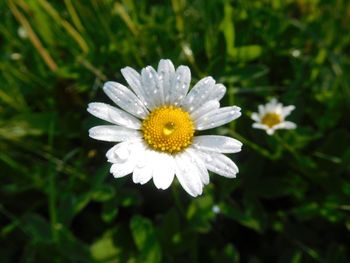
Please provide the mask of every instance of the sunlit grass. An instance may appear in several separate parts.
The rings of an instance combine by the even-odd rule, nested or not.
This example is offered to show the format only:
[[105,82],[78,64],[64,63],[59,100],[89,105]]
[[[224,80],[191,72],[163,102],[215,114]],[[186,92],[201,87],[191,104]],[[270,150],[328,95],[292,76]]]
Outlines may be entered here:
[[[347,262],[349,254],[349,200],[350,192],[349,173],[350,149],[349,117],[350,93],[349,82],[350,5],[344,0],[322,1],[291,0],[285,1],[196,1],[174,0],[164,3],[160,1],[84,1],[10,0],[0,2],[1,25],[0,96],[0,208],[1,240],[0,257],[2,262],[53,262],[104,262],[320,262]],[[95,142],[88,137],[88,129],[99,122],[85,111],[90,101],[107,101],[100,88],[107,79],[124,83],[119,69],[128,66],[139,69],[147,65],[156,66],[160,58],[169,58],[177,65],[186,64],[192,69],[192,83],[209,74],[227,87],[228,93],[222,104],[240,106],[244,115],[233,123],[217,130],[219,134],[235,137],[245,143],[242,152],[233,157],[239,164],[240,172],[234,181],[212,175],[210,184],[200,198],[192,199],[176,184],[166,191],[156,191],[151,183],[145,186],[134,185],[129,177],[116,181],[109,173],[104,154],[111,145]],[[292,104],[297,108],[289,118],[299,126],[294,131],[278,131],[275,136],[268,136],[262,131],[252,129],[251,113],[273,96],[287,105]]]

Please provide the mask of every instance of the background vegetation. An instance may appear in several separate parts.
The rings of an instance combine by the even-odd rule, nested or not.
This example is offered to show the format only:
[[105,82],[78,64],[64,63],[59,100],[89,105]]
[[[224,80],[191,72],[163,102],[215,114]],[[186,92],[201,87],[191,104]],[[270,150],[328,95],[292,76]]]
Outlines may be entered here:
[[[350,3],[344,0],[269,0],[262,1],[196,0],[148,1],[124,0],[120,2],[108,0],[96,1],[2,0],[0,4],[0,48],[1,52],[0,71],[0,262],[177,262],[349,262],[350,226],[350,135],[349,131],[350,91],[349,87],[350,47]],[[100,122],[86,112],[87,103],[94,101],[110,102],[100,89],[105,80],[115,80],[124,83],[119,70],[126,65],[139,69],[147,65],[156,66],[160,58],[169,58],[177,65],[190,65],[194,82],[208,74],[227,86],[228,92],[223,104],[241,106],[243,117],[216,131],[240,139],[244,144],[243,151],[232,156],[240,168],[238,179],[231,180],[214,175],[201,198],[192,199],[176,182],[168,191],[157,191],[151,182],[144,186],[134,185],[129,177],[117,180],[110,175],[105,153],[113,145],[89,139],[87,130]],[[296,131],[279,131],[276,136],[269,137],[262,131],[251,129],[250,113],[274,95],[284,103],[297,105],[290,119],[298,124]]]

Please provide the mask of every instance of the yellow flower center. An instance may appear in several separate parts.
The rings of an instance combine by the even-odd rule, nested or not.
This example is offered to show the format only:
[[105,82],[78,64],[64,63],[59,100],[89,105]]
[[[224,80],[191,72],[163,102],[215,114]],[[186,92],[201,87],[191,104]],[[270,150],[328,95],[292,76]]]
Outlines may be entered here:
[[263,117],[261,121],[261,123],[271,128],[276,125],[280,123],[281,123],[282,119],[280,114],[274,113],[266,113]]
[[142,123],[142,128],[143,138],[150,147],[155,150],[170,153],[177,153],[188,147],[192,142],[194,131],[194,125],[189,114],[178,107],[170,106],[161,106],[153,110]]

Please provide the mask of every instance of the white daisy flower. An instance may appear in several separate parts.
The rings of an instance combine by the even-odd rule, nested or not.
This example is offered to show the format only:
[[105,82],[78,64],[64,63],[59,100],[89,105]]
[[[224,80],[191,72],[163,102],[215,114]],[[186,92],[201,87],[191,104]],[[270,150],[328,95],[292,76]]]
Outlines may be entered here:
[[272,135],[274,134],[275,130],[280,129],[296,129],[296,124],[289,121],[285,121],[285,118],[295,109],[294,105],[285,106],[285,107],[274,98],[265,105],[258,105],[258,113],[254,113],[250,116],[255,122],[252,126],[253,128],[266,130],[267,134]]
[[114,142],[118,143],[107,152],[108,161],[112,163],[110,171],[116,179],[132,173],[132,179],[134,183],[146,184],[151,178],[158,189],[167,189],[171,184],[175,176],[186,191],[193,197],[202,194],[203,186],[209,183],[209,177],[208,170],[229,178],[234,178],[238,172],[238,168],[234,162],[222,153],[235,153],[241,151],[242,143],[230,137],[210,135],[195,136],[195,131],[210,129],[223,125],[237,118],[241,115],[239,106],[221,107],[219,103],[227,89],[221,84],[216,84],[212,77],[203,78],[188,92],[191,79],[190,69],[186,66],[179,66],[176,71],[171,61],[161,59],[157,71],[151,66],[142,69],[141,74],[129,67],[123,68],[121,72],[129,85],[130,89],[119,83],[110,81],[104,84],[103,90],[107,95],[119,108],[102,103],[90,103],[87,110],[93,115],[113,124],[93,127],[89,131],[89,136],[98,140]]

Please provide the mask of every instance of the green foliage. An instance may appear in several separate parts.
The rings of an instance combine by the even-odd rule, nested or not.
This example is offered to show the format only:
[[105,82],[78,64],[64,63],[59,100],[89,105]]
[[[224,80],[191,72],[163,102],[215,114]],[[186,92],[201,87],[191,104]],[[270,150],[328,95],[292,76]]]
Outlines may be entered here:
[[[1,25],[0,96],[0,262],[229,262],[349,262],[350,201],[350,121],[349,35],[350,5],[346,0],[264,0],[238,1],[220,0],[124,1],[87,1],[9,0],[0,2]],[[147,65],[156,66],[160,58],[169,58],[177,65],[185,64],[191,67],[193,82],[209,74],[226,86],[228,91],[222,103],[239,105],[244,115],[229,125],[217,129],[217,133],[234,137],[245,143],[242,152],[232,156],[241,170],[236,179],[232,180],[213,175],[202,196],[194,199],[187,195],[176,182],[166,191],[157,190],[151,182],[143,186],[134,185],[129,177],[116,180],[110,175],[104,153],[113,145],[89,139],[87,130],[99,122],[86,112],[87,103],[94,101],[109,102],[100,89],[105,80],[124,82],[120,73],[121,67],[130,66],[139,69]],[[297,105],[290,118],[299,125],[295,131],[280,131],[273,137],[251,127],[250,113],[271,97],[278,97],[283,103]]]

